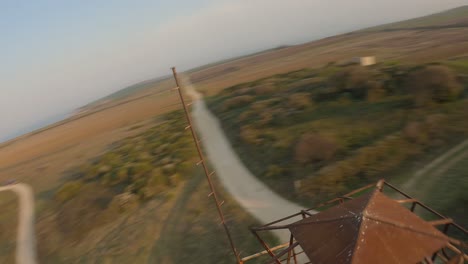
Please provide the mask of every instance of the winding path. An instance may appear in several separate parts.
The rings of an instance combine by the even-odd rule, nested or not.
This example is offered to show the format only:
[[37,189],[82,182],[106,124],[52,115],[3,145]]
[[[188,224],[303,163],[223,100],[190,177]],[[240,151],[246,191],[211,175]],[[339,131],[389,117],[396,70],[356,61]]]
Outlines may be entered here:
[[[190,96],[193,102],[192,115],[199,134],[202,139],[202,143],[208,158],[222,183],[224,187],[241,206],[262,223],[267,223],[298,212],[304,208],[283,198],[271,190],[263,183],[256,178],[243,164],[232,148],[222,129],[218,120],[207,108],[201,94],[197,92],[189,82],[187,77],[181,76],[183,81],[186,94]],[[274,231],[276,236],[283,242],[289,241],[289,231],[286,230]],[[290,221],[296,221],[301,218],[297,218]]]
[[415,172],[413,176],[410,178],[403,184],[402,189],[412,191],[420,200],[429,195],[426,191],[436,184],[439,179],[444,176],[444,173],[452,167],[452,166],[468,156],[468,139],[466,139],[443,154],[435,159],[425,166],[419,170]]
[[19,220],[16,245],[16,264],[36,264],[36,245],[34,229],[34,198],[32,189],[28,184],[20,183],[11,185],[0,187],[0,191],[13,191],[18,195],[19,201],[19,214],[18,218]]

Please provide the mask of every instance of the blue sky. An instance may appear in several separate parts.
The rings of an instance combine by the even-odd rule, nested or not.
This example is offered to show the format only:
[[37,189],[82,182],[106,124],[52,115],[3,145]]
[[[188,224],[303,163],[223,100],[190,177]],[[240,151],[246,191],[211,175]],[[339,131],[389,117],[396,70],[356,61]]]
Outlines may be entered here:
[[368,26],[410,18],[468,4],[468,0],[355,0],[351,1],[333,0],[208,0],[194,1],[120,0],[98,1],[82,0],[78,1],[52,0],[0,0],[0,142],[26,132],[48,122],[61,118],[70,111],[98,98],[137,82],[168,74],[170,66],[175,65],[182,70],[214,61],[285,44],[295,44]]

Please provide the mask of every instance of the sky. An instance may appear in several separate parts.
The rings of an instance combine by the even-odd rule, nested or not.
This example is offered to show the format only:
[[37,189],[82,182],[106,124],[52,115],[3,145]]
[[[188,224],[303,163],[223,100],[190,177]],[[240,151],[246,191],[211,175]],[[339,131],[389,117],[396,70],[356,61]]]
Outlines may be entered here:
[[0,142],[7,140],[63,118],[73,110],[90,102],[138,82],[169,74],[171,66],[176,66],[181,71],[212,62],[217,61],[283,45],[297,44],[366,27],[425,15],[468,4],[468,0],[203,0],[170,1],[150,0],[112,0],[106,1],[86,0],[74,1],[52,0],[0,0]]

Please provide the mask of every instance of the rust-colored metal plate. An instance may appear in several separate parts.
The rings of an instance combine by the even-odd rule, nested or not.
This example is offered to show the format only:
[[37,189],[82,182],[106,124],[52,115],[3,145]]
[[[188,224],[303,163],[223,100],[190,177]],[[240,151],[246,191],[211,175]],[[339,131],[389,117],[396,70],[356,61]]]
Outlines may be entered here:
[[290,225],[289,229],[304,251],[313,263],[416,263],[431,255],[448,243],[448,237],[398,203],[387,197],[379,191],[375,191],[365,194],[355,199],[336,206]]

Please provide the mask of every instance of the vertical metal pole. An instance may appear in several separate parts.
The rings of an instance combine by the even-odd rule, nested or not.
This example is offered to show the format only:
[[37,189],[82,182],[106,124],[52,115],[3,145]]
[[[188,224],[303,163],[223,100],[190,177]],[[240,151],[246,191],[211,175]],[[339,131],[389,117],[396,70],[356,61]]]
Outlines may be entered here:
[[274,259],[277,264],[281,264],[281,263],[278,258],[271,250],[265,242],[258,234],[256,230],[251,229],[251,231],[259,241],[266,250],[270,256]]
[[176,84],[180,99],[182,103],[185,114],[193,139],[195,143],[200,160],[201,165],[202,164],[207,181],[208,181],[209,187],[211,191],[210,195],[214,198],[215,203],[218,213],[227,236],[232,250],[235,256],[238,263],[242,263],[240,257],[232,239],[231,235],[226,223],[216,191],[214,186],[211,180],[211,174],[210,174],[201,149],[197,134],[194,129],[190,114],[184,99],[179,83],[175,67],[171,67]]
[[[291,255],[291,251],[288,251],[287,258],[287,264],[290,264]],[[293,243],[293,235],[291,232],[289,245],[290,247]]]
[[295,248],[292,249],[294,262],[295,264],[299,263],[296,261],[298,261],[296,256],[298,255],[295,253]]

